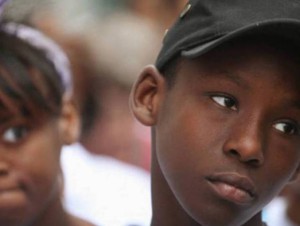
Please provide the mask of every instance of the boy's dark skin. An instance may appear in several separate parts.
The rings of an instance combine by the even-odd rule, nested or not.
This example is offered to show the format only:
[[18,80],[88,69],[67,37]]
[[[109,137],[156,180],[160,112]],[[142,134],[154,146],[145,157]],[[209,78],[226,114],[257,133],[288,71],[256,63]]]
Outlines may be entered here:
[[261,209],[282,189],[285,184],[294,179],[298,172],[300,159],[300,89],[300,68],[298,50],[295,46],[285,47],[286,43],[281,44],[281,40],[272,42],[259,35],[255,38],[246,36],[224,44],[195,59],[180,58],[175,71],[174,80],[172,84],[153,66],[147,66],[142,72],[132,91],[131,100],[131,107],[136,118],[145,125],[152,127],[153,154],[152,159],[152,185],[153,211],[152,226],[240,226],[257,226],[264,225],[261,218]]

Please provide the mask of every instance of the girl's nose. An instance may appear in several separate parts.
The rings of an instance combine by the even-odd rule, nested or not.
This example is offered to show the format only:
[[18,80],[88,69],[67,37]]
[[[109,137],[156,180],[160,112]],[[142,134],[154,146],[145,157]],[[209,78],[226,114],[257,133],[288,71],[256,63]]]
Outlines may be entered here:
[[0,159],[0,177],[3,176],[8,175],[9,170],[7,169],[9,168],[7,163]]

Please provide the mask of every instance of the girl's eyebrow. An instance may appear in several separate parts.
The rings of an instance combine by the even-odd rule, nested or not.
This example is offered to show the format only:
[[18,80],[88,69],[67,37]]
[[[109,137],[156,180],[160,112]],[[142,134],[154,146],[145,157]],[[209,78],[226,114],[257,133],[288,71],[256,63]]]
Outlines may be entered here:
[[2,105],[0,105],[0,124],[6,123],[7,122],[13,119],[13,118],[20,117],[15,113],[14,113],[6,107]]
[[0,113],[0,124],[2,124],[7,122],[13,117],[10,115],[3,116],[5,115],[2,116]]

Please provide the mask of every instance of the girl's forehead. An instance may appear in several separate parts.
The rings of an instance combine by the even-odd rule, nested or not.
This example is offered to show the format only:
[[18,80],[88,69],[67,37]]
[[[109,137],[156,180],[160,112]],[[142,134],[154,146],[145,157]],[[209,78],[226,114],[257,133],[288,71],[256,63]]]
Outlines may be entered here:
[[[56,114],[60,111],[62,100],[64,93],[59,76],[58,76],[53,67],[43,56],[40,52],[30,48],[23,43],[19,46],[17,45],[20,41],[15,40],[16,47],[12,47],[13,43],[11,43],[6,47],[0,48],[0,103],[5,108],[1,109],[9,112],[13,115],[30,116],[30,117],[42,115],[51,115]],[[5,38],[0,36],[0,40]],[[19,50],[14,49],[19,47]]]

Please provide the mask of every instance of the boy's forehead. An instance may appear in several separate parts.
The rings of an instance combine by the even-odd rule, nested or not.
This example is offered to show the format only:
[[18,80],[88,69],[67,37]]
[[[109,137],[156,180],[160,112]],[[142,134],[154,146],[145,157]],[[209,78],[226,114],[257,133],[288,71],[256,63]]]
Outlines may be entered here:
[[[181,64],[178,68],[178,74],[184,77],[188,75],[188,79],[195,78],[190,82],[194,83],[194,79],[201,81],[205,77],[214,77],[210,79],[230,80],[240,86],[247,87],[247,86],[240,74],[248,74],[255,78],[260,77],[266,74],[274,75],[278,81],[279,78],[282,83],[284,80],[284,85],[294,90],[292,87],[300,85],[300,50],[299,45],[292,43],[288,43],[280,37],[269,40],[269,36],[252,35],[234,39],[194,59],[188,59],[182,58]],[[257,72],[257,68],[261,68],[259,72]]]

